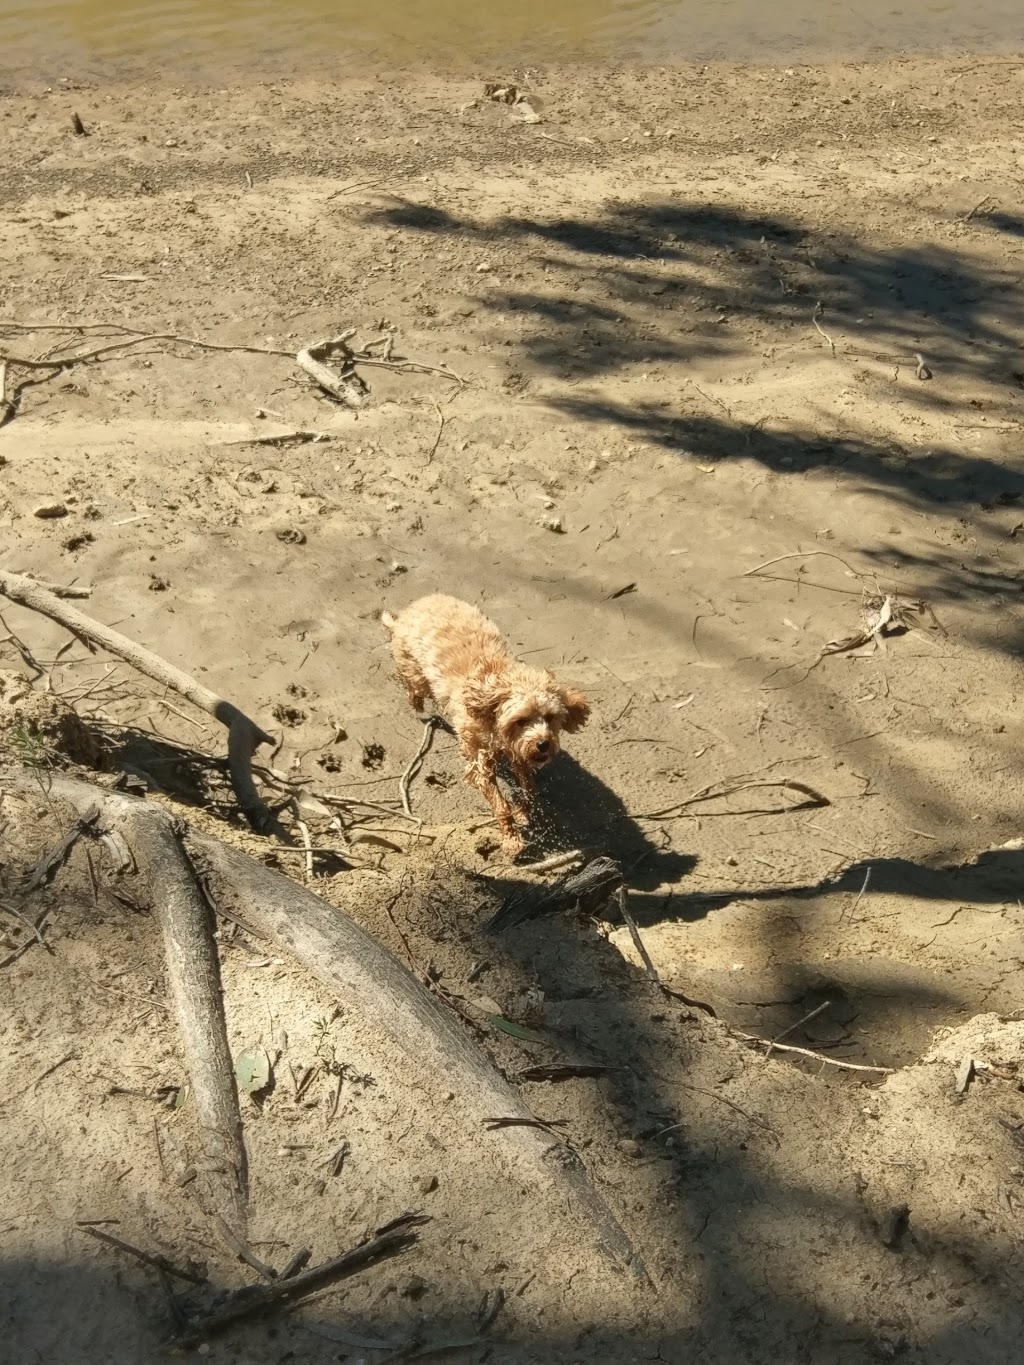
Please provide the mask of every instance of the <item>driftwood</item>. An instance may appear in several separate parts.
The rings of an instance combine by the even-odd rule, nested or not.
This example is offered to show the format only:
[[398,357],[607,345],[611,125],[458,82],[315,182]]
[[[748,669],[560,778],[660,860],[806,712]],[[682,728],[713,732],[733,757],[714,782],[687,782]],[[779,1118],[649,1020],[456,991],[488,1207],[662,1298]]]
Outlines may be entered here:
[[[366,387],[354,370],[356,355],[348,344],[349,339],[355,334],[353,329],[336,338],[323,341],[303,349],[297,353],[296,362],[325,392],[354,409],[362,406],[367,392]],[[333,355],[341,355],[343,362],[342,374],[337,374],[324,362]]]
[[[217,901],[297,960],[351,1012],[367,1022],[387,1053],[401,1052],[409,1078],[429,1091],[454,1091],[469,1127],[482,1134],[485,1120],[496,1113],[521,1121],[477,1139],[497,1143],[517,1185],[546,1191],[556,1205],[570,1205],[592,1232],[603,1254],[646,1281],[646,1271],[626,1235],[592,1185],[580,1158],[556,1134],[538,1129],[528,1108],[450,1013],[410,971],[358,924],[305,888],[221,842],[180,827],[172,814],[143,799],[104,790],[83,781],[52,773],[44,778],[51,796],[69,801],[77,810],[99,807],[101,824],[113,822],[136,849],[138,862],[156,860],[146,870],[164,923],[171,914],[161,903],[169,886],[175,896],[185,898],[184,882],[197,870]],[[234,1079],[197,1053],[210,1042],[198,1036],[194,1019],[181,1022],[193,1086],[202,1078],[234,1097]],[[174,992],[179,1012],[194,1012],[193,986],[201,995],[219,994],[219,982],[201,966],[194,969],[191,988]],[[0,770],[0,784],[38,796],[40,774]],[[189,954],[196,941],[187,937],[169,944],[169,954]],[[212,1124],[212,1136],[222,1138],[221,1119]],[[192,906],[189,934],[200,929]],[[221,1093],[219,1114],[227,1113],[225,1095]]]
[[252,773],[252,756],[261,744],[273,745],[274,740],[239,709],[205,687],[185,672],[62,600],[44,585],[23,575],[0,569],[0,594],[61,624],[89,646],[96,644],[155,680],[174,690],[223,724],[228,730],[228,761],[231,780],[241,810],[252,827],[263,833],[273,824],[273,818],[259,795]]

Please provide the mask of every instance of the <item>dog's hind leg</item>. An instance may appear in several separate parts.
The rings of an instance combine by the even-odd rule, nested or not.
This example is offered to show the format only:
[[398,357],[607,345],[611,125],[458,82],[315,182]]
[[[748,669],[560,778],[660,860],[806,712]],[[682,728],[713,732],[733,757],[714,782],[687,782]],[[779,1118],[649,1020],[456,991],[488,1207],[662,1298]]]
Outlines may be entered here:
[[430,686],[414,656],[399,643],[395,643],[393,651],[398,677],[406,687],[410,703],[416,712],[421,712],[426,704],[433,697]]

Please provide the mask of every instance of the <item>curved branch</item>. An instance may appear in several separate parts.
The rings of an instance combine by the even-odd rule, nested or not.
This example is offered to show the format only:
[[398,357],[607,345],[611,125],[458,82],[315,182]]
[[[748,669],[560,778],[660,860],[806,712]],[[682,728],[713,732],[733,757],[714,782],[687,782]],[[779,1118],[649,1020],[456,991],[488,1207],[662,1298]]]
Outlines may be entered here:
[[251,826],[259,832],[265,832],[272,824],[272,816],[258,793],[252,773],[252,756],[261,744],[273,745],[274,740],[238,708],[201,684],[188,674],[147,649],[60,599],[44,585],[24,575],[0,569],[0,594],[57,622],[85,641],[96,644],[158,682],[174,690],[223,724],[228,730],[228,757],[231,780],[240,808]]

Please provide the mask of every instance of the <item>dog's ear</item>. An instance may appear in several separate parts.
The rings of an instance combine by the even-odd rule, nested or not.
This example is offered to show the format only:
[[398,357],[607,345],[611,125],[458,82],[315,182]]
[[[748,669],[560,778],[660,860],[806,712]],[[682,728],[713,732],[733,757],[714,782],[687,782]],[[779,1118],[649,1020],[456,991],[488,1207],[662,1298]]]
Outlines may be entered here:
[[472,719],[489,725],[493,724],[501,707],[509,700],[511,694],[507,686],[494,672],[477,674],[467,679],[462,689],[462,699],[467,712]]
[[588,700],[582,692],[572,688],[562,690],[562,699],[566,712],[566,717],[563,727],[567,732],[576,732],[585,726],[591,714],[591,708]]

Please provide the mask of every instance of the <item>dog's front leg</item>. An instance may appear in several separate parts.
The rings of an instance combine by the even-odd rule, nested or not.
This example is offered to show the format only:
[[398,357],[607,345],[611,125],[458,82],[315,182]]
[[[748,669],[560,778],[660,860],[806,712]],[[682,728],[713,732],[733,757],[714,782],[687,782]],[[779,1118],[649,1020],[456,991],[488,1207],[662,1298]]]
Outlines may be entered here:
[[466,761],[465,777],[468,783],[477,790],[490,806],[498,825],[506,851],[513,855],[522,850],[523,842],[517,831],[513,808],[508,803],[497,784],[494,759],[492,755],[484,750],[469,752],[463,750]]

